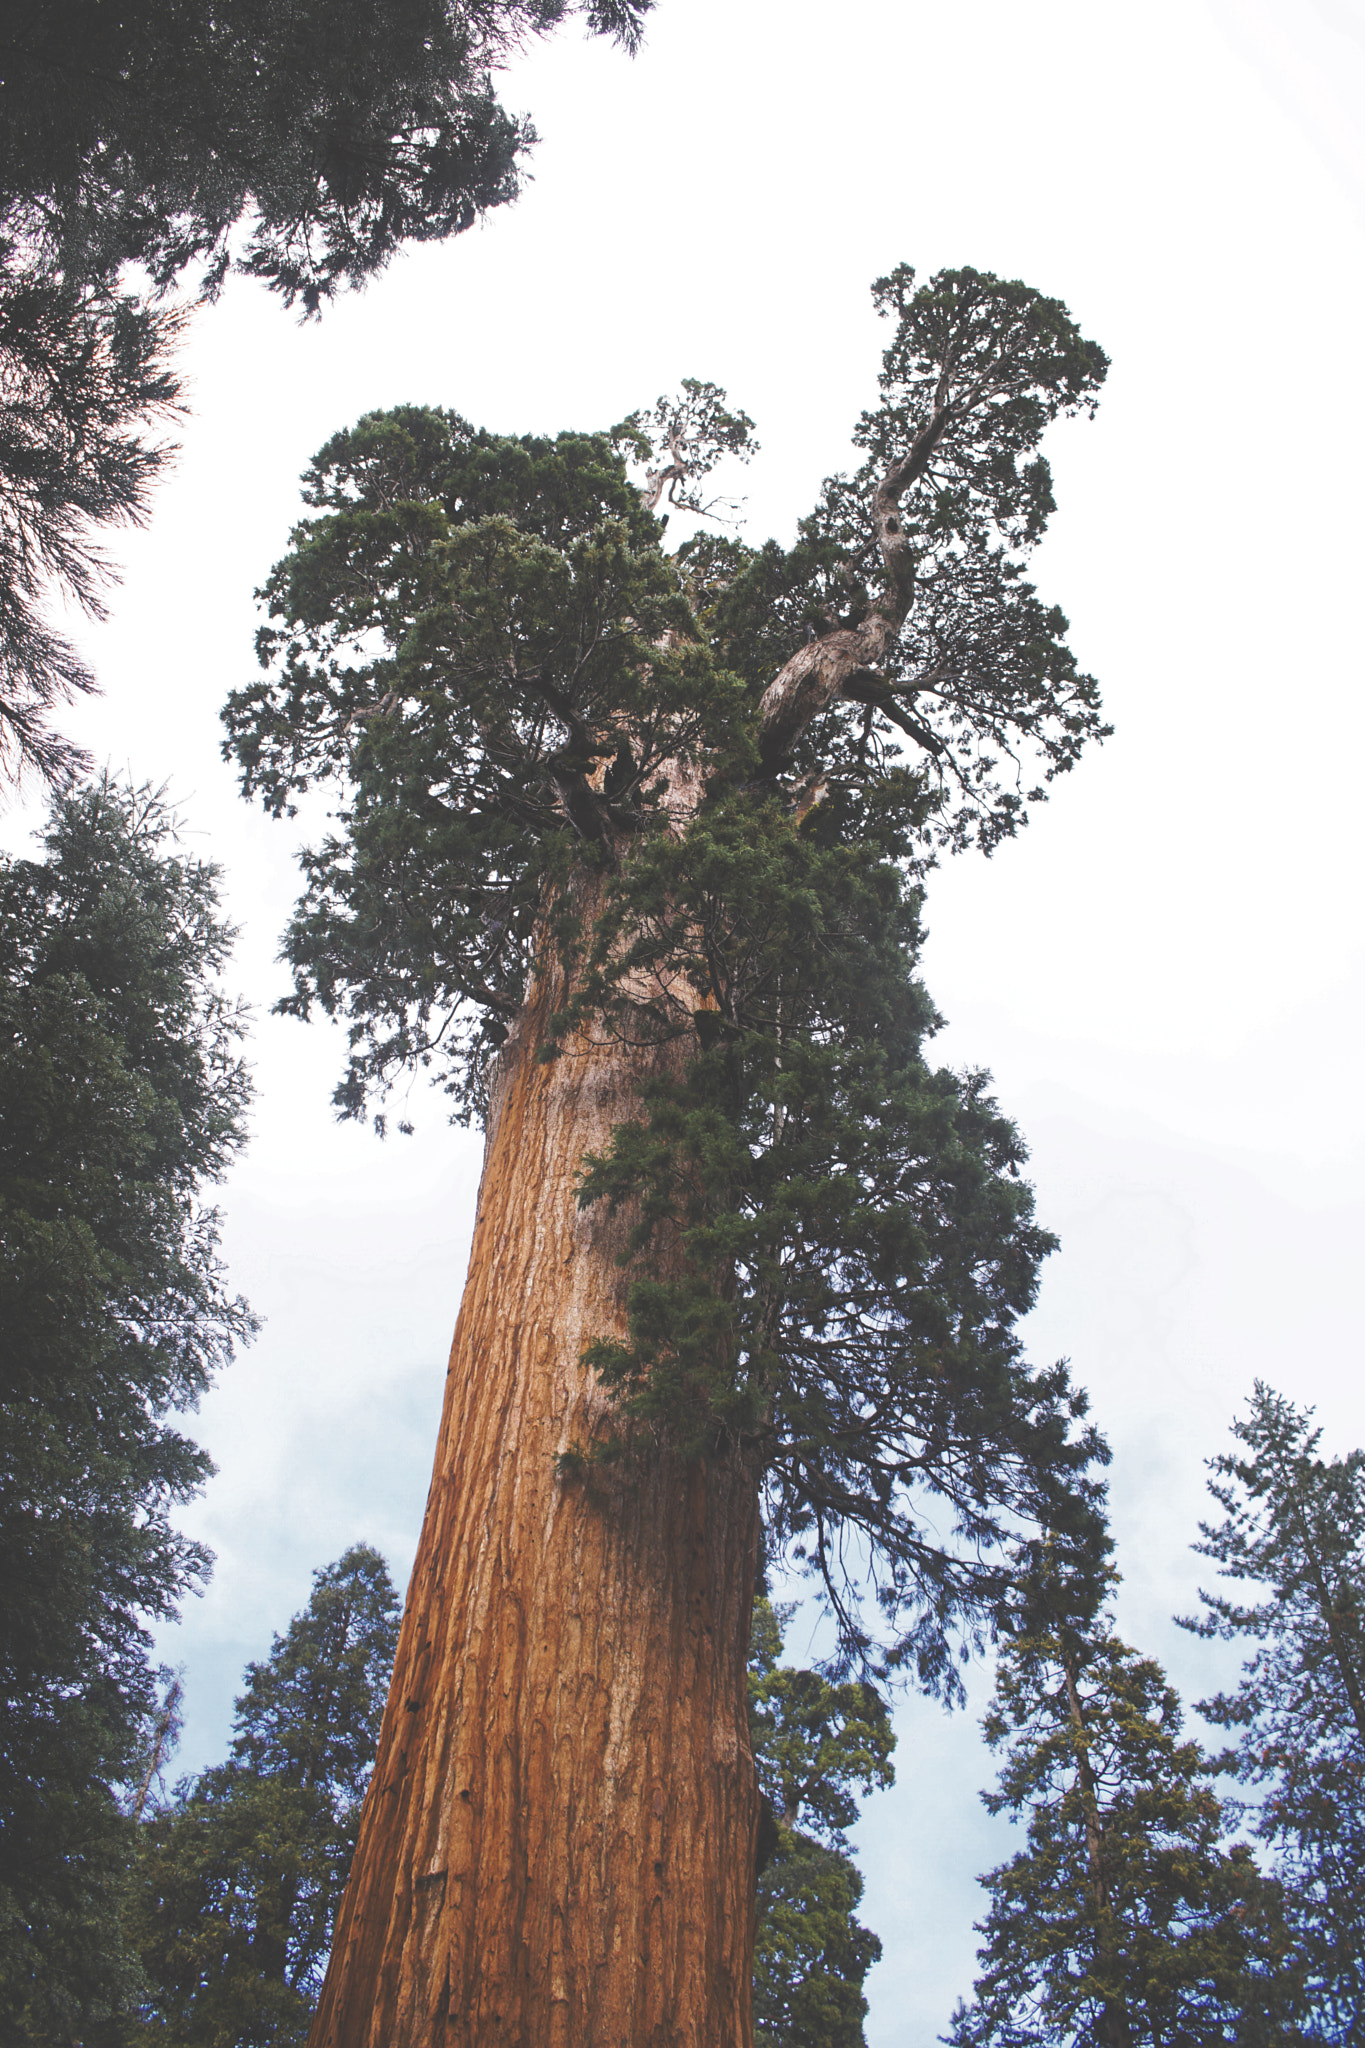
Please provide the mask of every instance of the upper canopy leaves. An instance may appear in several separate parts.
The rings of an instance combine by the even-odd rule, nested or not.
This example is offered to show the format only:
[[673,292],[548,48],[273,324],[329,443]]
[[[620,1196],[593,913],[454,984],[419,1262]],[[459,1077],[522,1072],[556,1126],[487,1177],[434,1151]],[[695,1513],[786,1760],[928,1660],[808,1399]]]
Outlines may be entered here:
[[1102,349],[1082,337],[1064,306],[1023,285],[969,269],[944,271],[915,291],[913,267],[901,265],[872,287],[878,310],[898,321],[879,376],[882,404],[862,416],[854,439],[869,457],[862,476],[870,481],[923,445],[923,463],[916,467],[914,497],[902,508],[907,529],[928,544],[1028,545],[1040,538],[1053,507],[1048,464],[1036,451],[1045,428],[1059,416],[1093,410],[1109,363]]
[[274,677],[233,695],[226,715],[245,781],[278,814],[317,781],[342,783],[344,831],[305,857],[310,885],[288,939],[301,1012],[315,998],[356,1018],[358,1053],[341,1103],[358,1110],[369,1082],[440,1045],[454,1088],[477,1087],[483,1053],[522,1000],[537,914],[575,844],[593,860],[659,810],[664,765],[696,757],[737,724],[738,692],[710,663],[656,530],[606,436],[498,439],[448,414],[407,409],[368,419],[327,445],[307,475],[307,497],[319,515],[305,524],[265,590],[275,621],[260,634],[261,659],[278,663]]
[[926,837],[941,844],[990,846],[1013,832],[1053,775],[1072,766],[1086,740],[1105,736],[1095,683],[1076,668],[1061,611],[1043,604],[1021,572],[1053,509],[1049,466],[1037,447],[1046,428],[1060,415],[1093,408],[1108,359],[1081,336],[1062,306],[1022,285],[968,270],[944,272],[916,292],[908,265],[874,287],[881,310],[898,316],[881,374],[882,404],[862,417],[855,437],[867,458],[856,476],[829,479],[793,550],[735,551],[723,565],[701,548],[719,653],[734,665],[786,663],[763,697],[761,745],[766,762],[858,775],[908,740],[930,763],[940,802]]
[[[723,454],[748,454],[751,423],[698,381],[607,435],[496,437],[449,413],[410,407],[368,417],[327,444],[305,477],[306,519],[264,590],[271,616],[258,641],[267,678],[233,695],[226,717],[245,786],[278,814],[319,781],[339,788],[341,831],[304,857],[310,884],[289,938],[300,1012],[314,999],[353,1016],[358,1052],[339,1100],[352,1113],[395,1066],[436,1056],[462,1099],[524,991],[534,919],[568,859],[615,860],[664,819],[662,775],[692,762],[724,782],[814,780],[843,789],[859,818],[914,785],[916,799],[893,832],[898,859],[928,860],[933,843],[994,845],[1102,727],[1095,684],[1076,669],[1061,612],[1038,599],[1020,567],[1053,502],[1038,437],[1058,415],[1091,407],[1106,361],[1054,300],[973,271],[946,272],[917,291],[906,267],[875,287],[898,326],[885,360],[882,403],[857,430],[868,459],[856,479],[831,479],[791,550],[704,539],[666,557],[649,503],[696,504],[698,482]],[[629,481],[623,450],[648,465],[643,491]]]
[[157,299],[190,276],[210,299],[233,269],[252,275],[312,316],[342,288],[361,286],[407,244],[451,237],[517,194],[534,129],[499,104],[490,76],[527,42],[573,15],[634,48],[651,0],[213,0],[28,0],[0,9],[0,782],[34,766],[55,786],[89,765],[83,750],[51,728],[57,707],[96,686],[88,665],[46,615],[45,599],[59,593],[101,616],[100,588],[116,578],[95,537],[103,524],[140,520],[170,449],[153,430],[180,409],[168,358],[182,319]]
[[660,396],[654,407],[632,413],[613,430],[612,441],[645,466],[645,479],[641,494],[649,510],[657,510],[661,503],[702,516],[713,514],[720,503],[733,510],[733,500],[702,500],[698,484],[728,455],[747,462],[758,449],[752,437],[753,423],[744,412],[732,412],[725,403],[726,394],[716,385],[684,378],[681,397]]

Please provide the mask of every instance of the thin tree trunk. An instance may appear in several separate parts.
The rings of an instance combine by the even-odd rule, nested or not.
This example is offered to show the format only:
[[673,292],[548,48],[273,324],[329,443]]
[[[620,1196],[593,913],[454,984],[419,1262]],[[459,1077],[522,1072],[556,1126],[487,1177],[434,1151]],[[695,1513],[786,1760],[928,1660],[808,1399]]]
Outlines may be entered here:
[[1103,2005],[1097,2035],[1104,2048],[1130,2048],[1132,2038],[1122,1980],[1117,1928],[1106,1868],[1104,1827],[1090,1756],[1089,1739],[1079,1693],[1075,1663],[1063,1649],[1061,1660],[1074,1736],[1078,1779],[1084,1819],[1089,1887],[1095,1921],[1098,1959],[1103,1986]]
[[451,1356],[439,1446],[375,1769],[312,2039],[313,2048],[675,2048],[746,2048],[750,2042],[757,1782],[746,1730],[745,1667],[758,1539],[755,1473],[737,1453],[689,1466],[664,1451],[598,1485],[558,1476],[557,1455],[602,1433],[608,1418],[600,1388],[578,1361],[587,1342],[625,1332],[624,1218],[576,1209],[575,1182],[586,1149],[605,1150],[613,1125],[635,1113],[640,1076],[663,1057],[580,1035],[550,1064],[535,1058],[562,988],[557,968],[542,975],[499,1063],[468,1280]]
[[175,1734],[179,1728],[178,1716],[183,1694],[182,1681],[177,1677],[171,1681],[156,1724],[151,1754],[132,1807],[131,1817],[134,1822],[140,1822],[154,1780],[160,1771],[165,1756],[174,1744]]

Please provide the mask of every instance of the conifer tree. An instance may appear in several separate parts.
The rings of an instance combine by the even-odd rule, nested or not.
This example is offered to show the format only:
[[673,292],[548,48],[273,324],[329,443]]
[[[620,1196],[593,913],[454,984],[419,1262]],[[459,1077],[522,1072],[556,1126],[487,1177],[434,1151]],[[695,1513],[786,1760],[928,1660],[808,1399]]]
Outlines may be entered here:
[[1309,1994],[1314,2039],[1349,2044],[1365,2033],[1365,1452],[1324,1461],[1311,1414],[1257,1381],[1247,1415],[1232,1424],[1239,1448],[1211,1461],[1210,1491],[1225,1514],[1218,1526],[1203,1524],[1198,1552],[1215,1560],[1223,1576],[1246,1585],[1252,1598],[1203,1593],[1204,1616],[1184,1624],[1199,1634],[1254,1645],[1236,1688],[1200,1705],[1200,1711],[1238,1738],[1226,1762],[1252,1795],[1246,1811],[1256,1836],[1272,1853]]
[[178,1788],[174,1802],[142,1824],[129,1889],[128,1932],[145,1974],[146,1994],[138,2039],[190,2048],[278,2048],[305,2041],[354,1844],[360,1801],[371,1768],[396,1642],[398,1603],[384,1561],[371,1547],[357,1545],[315,1576],[309,1604],[275,1640],[269,1659],[249,1667],[237,1710],[231,1759]]
[[1021,1527],[1087,1528],[1096,1440],[1064,1370],[1029,1367],[1016,1329],[1052,1240],[1034,1223],[1020,1140],[978,1075],[935,1070],[926,1054],[937,1016],[914,976],[922,876],[940,848],[997,844],[1103,729],[1095,690],[1024,571],[1052,507],[1044,430],[1092,407],[1107,363],[1058,303],[1023,285],[960,269],[918,287],[904,266],[875,288],[892,329],[877,405],[857,425],[861,467],[829,482],[791,548],[700,538],[666,554],[660,517],[703,505],[717,463],[752,451],[751,422],[703,382],[606,432],[509,438],[420,407],[368,417],[327,444],[306,476],[308,514],[267,585],[261,680],[234,694],[226,716],[246,791],[285,815],[304,791],[329,791],[335,828],[303,856],[308,885],[285,943],[296,981],[285,1008],[346,1016],[353,1048],[338,1107],[381,1116],[387,1086],[425,1067],[488,1132],[484,1177],[433,1482],[381,1745],[314,2038],[322,2044],[416,2041],[439,2022],[518,2039],[750,2039],[752,1867],[759,1794],[745,1728],[744,1678],[760,1520],[825,1589],[845,1669],[892,1669],[953,1695],[960,1651],[986,1638],[1012,1598],[1011,1547]]
[[766,1598],[756,1601],[749,1671],[749,1730],[770,1829],[759,1874],[754,1996],[755,2041],[765,2048],[864,2048],[865,1974],[881,1953],[881,1942],[854,1917],[864,1886],[848,1849],[846,1832],[859,1813],[855,1791],[889,1787],[895,1778],[890,1759],[896,1741],[884,1700],[866,1683],[833,1684],[819,1672],[778,1665],[782,1644],[780,1618]]
[[174,1528],[174,1509],[200,1489],[211,1463],[175,1424],[252,1326],[244,1305],[228,1294],[218,1253],[218,1218],[202,1197],[242,1144],[249,1087],[238,1053],[243,1018],[219,982],[232,937],[217,903],[217,869],[182,852],[172,817],[158,796],[101,781],[53,804],[42,857],[0,863],[0,1487],[0,2034],[8,2042],[84,2039],[123,2000],[129,1982],[116,1929],[117,1892],[127,1845],[119,1788],[137,1774],[148,1720],[158,1712],[148,1621],[169,1615],[207,1570],[208,1554]]
[[1297,1981],[1276,1887],[1264,1883],[1246,1846],[1222,1847],[1222,1819],[1209,1764],[1196,1743],[1180,1740],[1180,1706],[1159,1665],[1119,1641],[1107,1613],[1085,1622],[1050,1619],[1043,1608],[1002,1653],[994,1701],[984,1723],[988,1744],[1005,1752],[997,1789],[983,1795],[989,1811],[1027,1819],[1027,1847],[981,1880],[991,1894],[973,2003],[959,2008],[945,2041],[957,2048],[1164,2048],[1164,2044],[1271,2043],[1296,2040]]

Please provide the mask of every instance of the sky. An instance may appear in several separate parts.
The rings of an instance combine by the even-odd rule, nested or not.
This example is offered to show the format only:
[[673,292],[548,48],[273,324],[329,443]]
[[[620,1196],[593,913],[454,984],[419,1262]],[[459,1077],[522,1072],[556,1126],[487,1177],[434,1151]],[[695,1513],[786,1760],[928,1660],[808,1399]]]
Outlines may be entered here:
[[[661,0],[639,57],[565,34],[520,59],[503,93],[542,133],[527,194],[454,243],[412,253],[308,327],[245,282],[193,321],[183,352],[191,412],[148,528],[114,539],[124,578],[103,626],[71,622],[106,692],[67,721],[102,763],[170,787],[191,845],[220,862],[239,939],[232,980],[254,1002],[258,1095],[250,1151],[221,1191],[230,1272],[265,1324],[196,1419],[219,1473],[184,1521],[217,1552],[213,1581],[160,1648],[186,1675],[185,1770],[222,1756],[243,1667],[306,1600],[311,1573],[358,1539],[378,1543],[405,1582],[429,1477],[442,1376],[466,1261],[481,1146],[416,1092],[411,1140],[332,1121],[338,1034],[269,1015],[287,980],[274,956],[295,892],[298,831],[247,808],[219,754],[221,702],[253,669],[254,596],[298,516],[298,473],[329,434],[369,409],[438,402],[503,432],[605,426],[691,375],[717,380],[756,420],[763,452],[744,476],[747,538],[789,538],[872,397],[881,341],[867,286],[897,262],[989,268],[1061,297],[1114,361],[1098,418],[1053,431],[1057,511],[1036,575],[1102,686],[1115,734],[994,857],[960,856],[930,879],[923,977],[946,1019],[938,1057],[988,1069],[1030,1144],[1040,1217],[1061,1236],[1026,1334],[1035,1359],[1069,1356],[1110,1439],[1122,1629],[1196,1700],[1228,1675],[1211,1650],[1171,1626],[1197,1599],[1204,1469],[1258,1375],[1317,1411],[1330,1452],[1365,1442],[1355,1261],[1362,1221],[1361,658],[1357,621],[1365,412],[1359,368],[1365,199],[1365,0],[1153,0],[1139,9],[1075,0],[844,0]],[[979,1872],[1010,1853],[1010,1831],[978,1806],[992,1769],[976,1728],[990,1674],[976,1672],[966,1714],[902,1700],[897,1788],[871,1802],[859,1833],[865,1919],[885,1945],[868,1985],[870,2048],[931,2044],[971,1982]],[[0,821],[3,844],[17,850],[42,809],[35,794]],[[787,1654],[812,1650],[799,1619]]]

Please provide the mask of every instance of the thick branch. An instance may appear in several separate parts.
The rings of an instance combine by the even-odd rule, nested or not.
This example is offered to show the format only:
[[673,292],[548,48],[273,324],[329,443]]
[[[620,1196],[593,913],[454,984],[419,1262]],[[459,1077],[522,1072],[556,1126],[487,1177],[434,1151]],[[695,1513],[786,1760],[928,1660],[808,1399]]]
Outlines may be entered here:
[[871,494],[872,525],[888,586],[857,627],[836,629],[802,646],[768,687],[761,704],[760,751],[764,766],[775,767],[790,751],[808,724],[842,694],[858,694],[848,689],[858,671],[875,667],[894,643],[914,601],[916,561],[898,514],[903,493],[924,473],[948,425],[951,408],[942,384],[932,415],[905,455],[890,466]]
[[609,835],[605,808],[584,773],[562,760],[553,760],[549,763],[552,780],[565,813],[581,837],[597,843],[606,843]]
[[864,675],[856,672],[844,685],[841,694],[851,701],[863,704],[880,713],[912,737],[927,751],[937,757],[948,751],[946,743],[896,701],[889,684],[875,671],[869,671]]
[[669,503],[677,502],[674,494],[676,485],[686,480],[689,473],[680,438],[676,432],[669,432],[668,441],[672,462],[647,473],[644,485],[639,487],[639,494],[647,510],[656,512],[667,488]]

